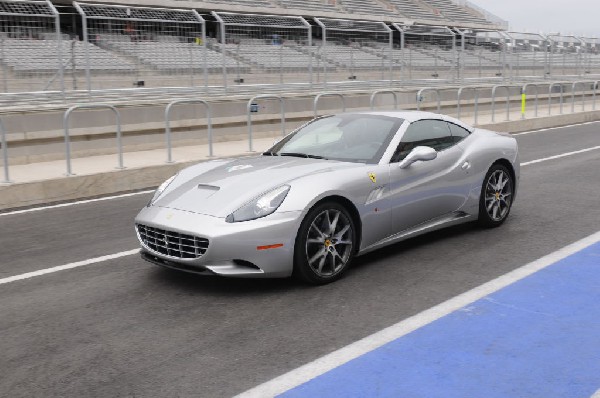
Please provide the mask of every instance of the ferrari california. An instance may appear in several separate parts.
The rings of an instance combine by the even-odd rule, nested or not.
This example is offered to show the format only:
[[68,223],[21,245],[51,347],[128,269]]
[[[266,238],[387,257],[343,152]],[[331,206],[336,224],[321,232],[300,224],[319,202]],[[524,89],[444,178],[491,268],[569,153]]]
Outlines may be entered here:
[[141,255],[145,260],[165,267],[194,273],[238,277],[296,277],[309,283],[320,284],[331,282],[343,275],[355,257],[403,240],[448,226],[474,221],[485,227],[497,227],[507,219],[516,196],[519,178],[519,158],[516,140],[509,135],[471,127],[449,116],[417,111],[345,113],[316,118],[287,135],[262,154],[256,156],[208,161],[186,168],[160,185],[148,204],[135,218],[135,229],[141,245]]

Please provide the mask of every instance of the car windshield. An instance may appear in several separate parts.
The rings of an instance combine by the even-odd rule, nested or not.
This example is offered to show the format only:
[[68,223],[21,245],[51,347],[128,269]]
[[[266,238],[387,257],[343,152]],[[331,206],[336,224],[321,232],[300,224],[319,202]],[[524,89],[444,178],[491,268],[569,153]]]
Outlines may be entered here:
[[380,159],[403,120],[398,118],[377,115],[361,114],[343,114],[334,116],[329,116],[316,119],[292,133],[266,151],[263,155],[282,156],[291,156],[368,163],[377,163]]

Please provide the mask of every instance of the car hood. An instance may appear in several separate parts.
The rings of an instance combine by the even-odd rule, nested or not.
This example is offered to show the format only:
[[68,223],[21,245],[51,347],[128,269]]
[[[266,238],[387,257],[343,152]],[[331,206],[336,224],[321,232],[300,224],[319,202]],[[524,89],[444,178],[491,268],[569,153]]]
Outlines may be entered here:
[[270,190],[304,176],[347,168],[356,167],[357,164],[337,161],[291,157],[268,156],[250,158],[243,158],[223,163],[216,162],[216,167],[208,168],[206,162],[182,170],[171,184],[153,205],[219,217],[225,217],[249,201]]

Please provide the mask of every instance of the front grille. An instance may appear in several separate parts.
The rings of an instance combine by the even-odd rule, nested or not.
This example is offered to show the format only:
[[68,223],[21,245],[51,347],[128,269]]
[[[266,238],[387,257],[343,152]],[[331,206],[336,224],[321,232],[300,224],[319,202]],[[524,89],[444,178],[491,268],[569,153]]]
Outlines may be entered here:
[[205,253],[208,247],[209,243],[208,239],[152,227],[141,224],[137,224],[137,229],[142,242],[149,248],[155,252],[173,257],[190,259],[199,258]]

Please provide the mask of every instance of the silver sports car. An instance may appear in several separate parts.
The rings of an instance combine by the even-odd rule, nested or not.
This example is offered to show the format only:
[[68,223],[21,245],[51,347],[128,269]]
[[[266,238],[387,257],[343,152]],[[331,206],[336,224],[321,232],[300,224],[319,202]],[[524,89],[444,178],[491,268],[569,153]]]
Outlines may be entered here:
[[486,227],[500,226],[508,217],[517,189],[519,177],[519,160],[516,140],[508,135],[471,127],[449,116],[423,112],[385,112],[346,113],[317,118],[289,134],[259,156],[203,162],[185,169],[163,183],[157,190],[149,204],[136,217],[135,228],[142,247],[141,254],[145,260],[166,267],[195,273],[242,277],[286,277],[292,275],[310,283],[321,284],[338,279],[349,266],[354,257],[411,237],[448,226],[475,220]]

